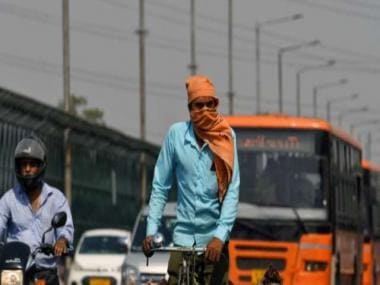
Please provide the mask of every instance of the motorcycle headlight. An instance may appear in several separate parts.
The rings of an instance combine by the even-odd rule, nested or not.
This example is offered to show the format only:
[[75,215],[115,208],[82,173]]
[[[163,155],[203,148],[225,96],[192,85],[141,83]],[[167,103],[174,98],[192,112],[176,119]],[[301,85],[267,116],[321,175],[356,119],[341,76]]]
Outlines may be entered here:
[[21,270],[5,270],[1,271],[1,285],[23,285],[23,271]]
[[139,272],[137,268],[133,266],[129,265],[127,265],[124,270],[122,274],[123,282],[124,285],[138,285],[139,283]]

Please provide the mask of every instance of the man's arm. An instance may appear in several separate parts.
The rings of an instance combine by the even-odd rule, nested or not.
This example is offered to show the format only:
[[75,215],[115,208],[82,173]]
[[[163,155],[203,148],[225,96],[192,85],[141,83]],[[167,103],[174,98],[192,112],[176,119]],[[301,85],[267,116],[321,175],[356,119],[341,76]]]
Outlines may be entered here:
[[236,143],[236,137],[233,131],[232,132],[234,140],[234,166],[232,179],[227,191],[222,205],[220,217],[217,223],[218,225],[214,237],[219,238],[223,243],[230,238],[229,236],[236,218],[238,204],[239,198],[240,174],[238,161],[238,157]]
[[207,259],[213,262],[218,262],[220,258],[223,247],[223,245],[228,239],[234,223],[236,217],[238,204],[239,196],[240,174],[239,169],[237,152],[235,135],[233,131],[232,132],[234,140],[234,166],[232,179],[227,191],[222,205],[220,217],[217,223],[217,228],[214,234],[214,236],[208,244],[205,256]]
[[174,131],[171,127],[166,136],[158,158],[155,167],[152,187],[152,191],[149,203],[149,212],[147,222],[146,237],[143,241],[142,247],[144,254],[148,257],[152,256],[151,247],[151,242],[155,233],[157,233],[168,196],[169,190],[171,189],[173,181],[174,161],[174,152],[173,141]]
[[6,238],[7,226],[10,215],[10,213],[8,205],[6,200],[6,196],[5,194],[1,197],[0,202],[0,242],[5,242]]
[[174,148],[173,143],[174,131],[172,126],[168,132],[166,136],[156,163],[152,185],[152,190],[150,199],[149,204],[149,211],[147,225],[147,236],[154,235],[157,231],[160,224],[161,219],[164,208],[168,198],[168,194],[172,186],[173,181],[174,163]]
[[54,247],[55,251],[55,255],[59,256],[67,252],[67,247],[72,246],[73,242],[74,233],[74,229],[71,211],[68,202],[64,196],[63,197],[63,201],[61,201],[60,205],[57,209],[57,212],[65,211],[67,215],[67,220],[65,225],[64,226],[57,229],[57,241]]

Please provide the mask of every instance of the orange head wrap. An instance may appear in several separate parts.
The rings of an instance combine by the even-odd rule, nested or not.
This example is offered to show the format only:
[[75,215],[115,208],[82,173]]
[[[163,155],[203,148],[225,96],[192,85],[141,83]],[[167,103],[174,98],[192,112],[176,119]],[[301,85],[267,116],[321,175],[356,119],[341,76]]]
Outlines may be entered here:
[[194,75],[196,76],[191,76],[187,79],[186,84],[187,91],[188,95],[188,104],[189,104],[197,98],[202,97],[213,97],[217,103],[217,105],[219,101],[217,97],[216,98],[215,88],[213,84],[209,78],[205,76],[199,75]]
[[[214,161],[218,185],[218,197],[220,202],[222,202],[225,196],[228,186],[232,179],[234,156],[234,146],[231,129],[229,125],[223,117],[214,109],[210,109],[206,110],[191,110],[190,115],[194,126],[194,130],[197,137],[207,142],[214,156]],[[211,97],[215,99],[217,104],[219,102],[216,96],[214,86],[210,79],[205,76],[191,76],[186,82],[186,86],[188,93],[188,104],[200,97]]]

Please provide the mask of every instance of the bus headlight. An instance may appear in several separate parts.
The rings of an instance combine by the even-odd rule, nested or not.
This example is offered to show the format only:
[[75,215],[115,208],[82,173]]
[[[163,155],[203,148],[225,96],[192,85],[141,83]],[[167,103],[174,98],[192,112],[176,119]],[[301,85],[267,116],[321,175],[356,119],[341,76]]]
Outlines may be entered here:
[[327,262],[321,261],[306,260],[304,270],[310,272],[321,271],[325,271],[327,267]]
[[23,285],[23,271],[21,270],[5,270],[1,271],[1,285]]

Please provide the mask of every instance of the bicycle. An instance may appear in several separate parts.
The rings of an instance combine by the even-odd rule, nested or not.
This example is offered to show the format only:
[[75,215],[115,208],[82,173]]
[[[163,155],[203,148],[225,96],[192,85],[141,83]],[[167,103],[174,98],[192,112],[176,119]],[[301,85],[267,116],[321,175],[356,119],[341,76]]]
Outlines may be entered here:
[[[193,285],[197,284],[195,278],[195,259],[197,254],[205,253],[207,247],[197,247],[191,246],[193,247],[171,246],[162,246],[162,239],[160,243],[156,243],[160,238],[155,237],[156,242],[153,242],[152,251],[155,252],[177,252],[182,253],[182,263],[179,270],[178,285]],[[147,266],[149,259],[147,256]]]

